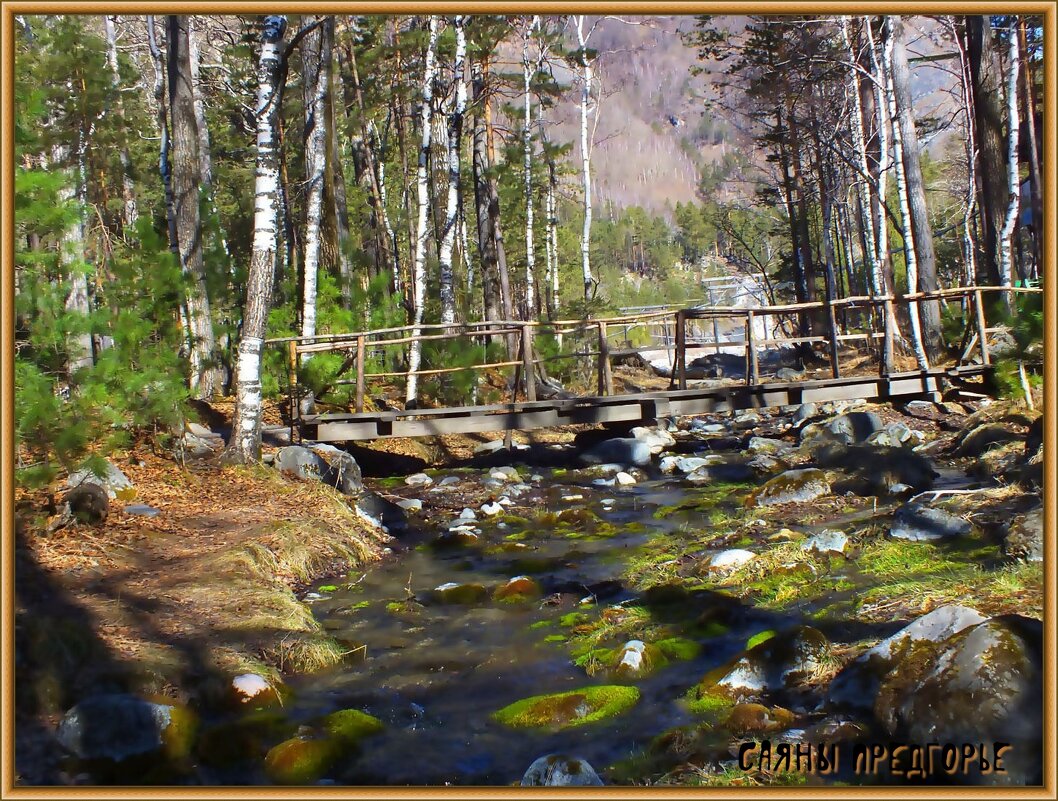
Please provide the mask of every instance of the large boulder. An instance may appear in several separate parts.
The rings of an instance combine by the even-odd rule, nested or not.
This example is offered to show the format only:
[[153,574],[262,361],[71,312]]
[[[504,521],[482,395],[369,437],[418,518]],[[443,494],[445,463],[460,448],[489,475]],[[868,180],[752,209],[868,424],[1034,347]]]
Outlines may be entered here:
[[827,703],[830,708],[839,711],[851,710],[864,711],[872,709],[882,680],[905,657],[922,644],[933,644],[942,642],[958,632],[982,622],[987,619],[972,608],[954,605],[940,607],[921,617],[865,652],[843,668],[832,681],[828,689]]
[[956,439],[953,454],[958,457],[979,457],[991,448],[1007,443],[1024,439],[1024,436],[1012,430],[1008,425],[1001,423],[986,423],[964,431]]
[[1038,562],[1043,560],[1043,505],[1038,505],[1029,511],[1014,518],[1006,529],[1003,544],[1003,551],[1009,557],[1023,561]]
[[197,719],[189,710],[176,704],[155,703],[127,694],[104,694],[90,697],[80,702],[67,712],[58,727],[57,738],[62,746],[82,759],[106,759],[117,761],[157,752],[172,757],[182,757],[188,753],[197,727]]
[[275,453],[274,466],[284,475],[300,479],[311,480],[322,480],[329,468],[328,463],[313,451],[305,446],[297,445],[282,447]]
[[973,528],[968,521],[940,509],[913,502],[902,505],[895,513],[889,535],[894,538],[912,541],[930,541],[968,535]]
[[923,648],[906,656],[884,679],[875,701],[875,714],[890,735],[919,743],[1008,743],[1011,747],[1003,757],[1005,772],[985,775],[974,769],[960,779],[974,783],[1001,784],[1035,784],[1042,780],[1043,687],[1042,622],[1014,614],[990,619],[951,636],[936,648]]
[[587,761],[579,757],[571,757],[564,754],[551,754],[539,758],[532,763],[523,776],[520,783],[521,786],[602,786],[603,783],[597,773]]
[[700,695],[719,694],[738,700],[744,700],[765,693],[780,691],[802,683],[821,666],[830,653],[830,643],[819,630],[806,626],[800,626],[771,637],[751,648],[734,661],[707,674],[697,688]]
[[827,443],[852,444],[865,441],[873,434],[883,429],[883,422],[876,413],[868,411],[854,411],[837,415],[827,420],[806,425],[801,429],[800,440],[802,444],[814,445]]
[[585,465],[607,464],[616,464],[642,467],[651,464],[651,446],[647,443],[633,437],[627,438],[613,438],[602,441],[580,455],[579,459]]
[[658,454],[676,444],[675,438],[667,431],[658,428],[639,426],[632,429],[631,433],[632,437],[646,443],[650,449],[652,454]]
[[274,462],[275,466],[281,473],[301,479],[318,480],[336,488],[344,494],[351,497],[359,497],[364,488],[360,469],[352,455],[335,447],[320,443],[315,443],[310,447],[299,445],[286,446],[277,451]]
[[831,493],[831,488],[825,473],[821,469],[811,468],[786,471],[771,479],[756,490],[751,497],[752,502],[759,506],[808,502]]
[[90,469],[82,469],[70,474],[66,482],[66,488],[72,489],[86,483],[96,484],[105,490],[109,499],[114,500],[120,496],[124,500],[129,500],[134,493],[133,484],[123,472],[107,459],[102,475],[98,475]]
[[928,458],[905,447],[874,445],[843,445],[831,443],[817,448],[814,454],[815,463],[820,467],[842,471],[846,475],[834,483],[834,491],[839,494],[850,492],[863,496],[886,496],[903,492],[919,492],[927,490],[932,486],[935,478],[939,475]]

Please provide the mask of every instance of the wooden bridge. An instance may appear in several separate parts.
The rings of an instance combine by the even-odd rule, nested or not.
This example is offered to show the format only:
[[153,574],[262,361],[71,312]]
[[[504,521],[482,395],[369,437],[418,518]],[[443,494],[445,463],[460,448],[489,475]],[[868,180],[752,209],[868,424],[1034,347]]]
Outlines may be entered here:
[[[979,394],[988,390],[991,365],[989,337],[1004,329],[1002,325],[988,327],[986,293],[1001,293],[1004,300],[1016,293],[1043,292],[1037,287],[962,287],[932,292],[750,308],[710,306],[654,310],[603,319],[559,321],[496,321],[446,325],[407,326],[354,333],[271,339],[268,344],[286,346],[289,360],[288,396],[291,426],[302,438],[319,441],[350,441],[492,431],[528,430],[566,425],[650,421],[665,417],[851,399],[884,401],[939,400],[949,391]],[[398,364],[406,348],[415,341],[442,344],[441,359],[458,353],[459,366],[425,367],[416,374],[450,381],[453,374],[514,373],[498,391],[509,396],[502,401],[431,408],[364,410],[369,385],[388,379],[408,379],[408,370],[386,370],[387,359]],[[897,351],[902,339],[894,321],[908,316],[917,303],[959,304],[966,324],[957,358],[923,369],[898,369]],[[337,376],[319,395],[341,386],[354,387],[351,413],[299,414],[302,387],[298,379],[304,359],[320,353],[344,354]],[[652,349],[665,352],[672,371],[667,390],[614,393],[613,360]],[[762,380],[761,354],[773,356],[776,349],[806,344],[821,350],[829,376]],[[689,375],[688,351],[711,350],[717,354],[741,351],[742,375],[739,379],[696,381]],[[570,397],[539,377],[552,364],[568,360],[598,387],[594,395]],[[826,336],[790,334],[788,328],[804,329],[802,315],[822,315]],[[489,342],[502,346],[497,349],[517,357],[488,362]],[[858,361],[855,374],[845,374],[841,356]],[[770,320],[773,333],[761,335],[760,319]],[[731,331],[741,328],[741,339],[730,339]],[[844,333],[839,333],[838,314],[845,320]],[[730,337],[720,336],[720,320]],[[341,378],[352,370],[356,377]]]

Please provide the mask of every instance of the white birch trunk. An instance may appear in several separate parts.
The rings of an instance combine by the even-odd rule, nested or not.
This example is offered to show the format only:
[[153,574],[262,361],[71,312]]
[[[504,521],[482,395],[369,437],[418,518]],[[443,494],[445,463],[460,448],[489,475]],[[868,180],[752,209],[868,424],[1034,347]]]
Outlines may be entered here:
[[858,165],[861,175],[857,183],[857,188],[865,218],[864,231],[867,252],[865,256],[869,271],[871,292],[875,295],[884,295],[883,280],[876,247],[875,222],[871,214],[870,187],[868,183],[870,172],[864,136],[864,118],[860,92],[860,82],[856,67],[857,60],[848,32],[848,17],[842,16],[840,20],[840,28],[842,37],[849,59],[848,91],[852,98],[854,115],[851,124]]
[[[1012,237],[1019,211],[1020,199],[1020,179],[1018,165],[1019,133],[1020,124],[1017,99],[1017,86],[1020,60],[1018,36],[1015,16],[1009,28],[1009,60],[1007,80],[1008,147],[1007,170],[1009,202],[1000,237],[999,266],[1000,279],[1003,286],[1012,286],[1013,274],[1012,251]],[[1008,307],[1012,305],[1012,293],[1004,293]]]
[[977,192],[976,167],[977,151],[974,132],[973,100],[969,77],[967,57],[962,39],[957,30],[955,24],[951,22],[952,37],[957,45],[960,64],[960,82],[963,105],[966,117],[964,147],[966,155],[967,175],[967,191],[962,221],[963,235],[963,253],[965,265],[965,282],[968,287],[974,284],[976,273],[976,256],[972,225],[972,221],[975,213]]
[[868,40],[875,77],[873,82],[878,131],[879,148],[878,183],[876,190],[879,200],[875,214],[877,262],[883,271],[888,261],[888,223],[884,209],[888,172],[892,164],[890,156],[888,130],[885,111],[887,104],[883,88],[884,82],[882,66],[879,60],[869,17],[864,19],[864,27]]
[[[326,126],[331,52],[325,23],[308,35],[302,46],[307,68],[313,72],[304,76],[305,134],[305,167],[307,195],[301,333],[303,337],[315,337],[317,320],[317,289],[322,239],[323,198],[329,133]],[[307,361],[310,354],[304,354],[303,359]]]
[[453,77],[455,85],[455,98],[449,113],[446,127],[448,175],[447,186],[446,213],[440,250],[440,266],[441,322],[447,324],[454,323],[456,319],[456,306],[453,261],[453,256],[459,220],[460,147],[462,136],[463,119],[467,100],[467,89],[464,77],[466,52],[465,19],[464,15],[456,15],[454,21],[456,44]]
[[[901,216],[903,248],[905,256],[908,292],[913,293],[917,291],[917,258],[911,228],[911,214],[906,177],[904,168],[902,134],[898,123],[895,92],[891,80],[894,34],[891,16],[885,16],[885,35],[883,69],[884,83],[889,118],[892,125],[893,155]],[[909,302],[908,307],[910,321],[912,344],[918,366],[922,371],[930,368],[923,344],[920,317],[917,303]]]
[[262,407],[261,358],[274,278],[278,233],[279,162],[277,135],[280,94],[279,82],[283,71],[283,40],[286,24],[284,16],[266,16],[258,67],[255,196],[254,232],[242,332],[238,348],[236,405],[228,458],[241,462],[256,460],[260,452]]
[[590,268],[590,237],[592,217],[590,158],[588,127],[588,119],[591,83],[593,76],[592,66],[586,51],[587,41],[583,29],[585,16],[580,14],[577,18],[577,32],[581,66],[580,138],[584,201],[584,216],[581,246],[583,282],[585,300],[591,300],[595,281]]
[[531,130],[532,118],[531,82],[533,71],[529,56],[529,45],[532,34],[539,24],[539,16],[534,16],[523,34],[523,97],[524,107],[523,130],[523,145],[524,185],[526,212],[526,227],[525,231],[526,251],[526,293],[524,319],[533,319],[536,302],[535,297],[535,251],[533,235],[534,231],[534,207],[532,189],[532,135]]
[[[432,138],[432,120],[433,86],[436,67],[435,58],[439,27],[439,17],[431,15],[429,23],[429,39],[426,53],[422,89],[421,127],[422,135],[418,158],[417,179],[418,216],[415,235],[413,265],[413,336],[418,337],[421,333],[426,283],[426,245],[428,237],[429,189],[428,161]],[[417,373],[421,364],[421,342],[417,340],[411,343],[409,351],[409,366],[406,390],[406,404],[415,401],[417,397],[418,379]]]

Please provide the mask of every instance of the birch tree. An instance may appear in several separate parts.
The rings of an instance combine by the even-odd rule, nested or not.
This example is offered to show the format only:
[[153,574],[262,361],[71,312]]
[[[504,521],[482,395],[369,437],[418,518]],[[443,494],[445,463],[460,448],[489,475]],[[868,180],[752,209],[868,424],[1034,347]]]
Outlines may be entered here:
[[526,283],[524,319],[531,319],[536,305],[535,296],[535,250],[533,237],[534,233],[534,211],[532,177],[532,79],[536,70],[530,59],[530,44],[533,33],[539,28],[540,16],[535,14],[524,27],[522,34],[523,102],[524,109],[522,138],[523,142],[523,177],[526,217],[525,235],[526,249]]
[[591,154],[588,124],[589,110],[593,77],[592,61],[588,54],[587,44],[594,27],[586,33],[584,29],[585,15],[577,15],[575,19],[578,47],[578,58],[581,69],[580,79],[581,85],[580,110],[580,139],[583,191],[583,208],[584,216],[581,243],[583,287],[586,302],[592,298],[596,281],[591,272],[590,259],[590,240],[592,217],[591,174],[590,162]]
[[[1008,125],[1007,180],[1009,199],[1000,238],[999,268],[1001,284],[1005,286],[1012,286],[1013,278],[1012,253],[1012,238],[1019,211],[1020,183],[1018,158],[1019,152],[1018,80],[1020,62],[1018,37],[1016,27],[1016,17],[1012,17],[1008,33],[1008,66],[1006,92],[1006,100]],[[1009,293],[1005,293],[1008,307],[1012,305],[1012,299]]]
[[[413,337],[420,337],[425,301],[426,277],[426,246],[429,234],[428,224],[429,204],[429,179],[428,168],[432,137],[433,88],[436,70],[436,48],[439,31],[439,17],[431,14],[429,22],[429,38],[427,46],[421,90],[422,94],[421,125],[422,136],[419,150],[417,174],[417,223],[415,234],[412,281],[413,285]],[[417,400],[418,380],[417,372],[421,364],[421,342],[416,339],[410,344],[408,374],[406,389],[406,404],[412,404]]]
[[278,234],[279,166],[277,132],[282,90],[281,81],[284,69],[283,41],[287,23],[285,16],[267,16],[264,21],[257,71],[255,205],[252,252],[247,279],[242,331],[238,347],[236,403],[227,455],[231,461],[244,463],[258,459],[260,450],[262,407],[261,358],[274,279]]
[[306,190],[307,195],[301,333],[303,337],[315,337],[317,316],[317,286],[321,249],[325,176],[329,138],[327,127],[330,72],[333,52],[334,22],[333,17],[327,17],[323,23],[305,37],[301,50],[303,69],[302,82],[305,114],[304,133]]
[[173,140],[172,185],[180,262],[187,281],[186,301],[192,346],[191,390],[199,398],[210,400],[217,387],[217,378],[213,363],[216,346],[204,271],[200,209],[200,188],[202,179],[200,169],[198,132],[194,112],[188,45],[188,16],[171,14],[167,19],[167,36],[169,101]]
[[453,254],[459,223],[460,145],[467,99],[467,89],[464,75],[466,54],[465,15],[456,15],[454,19],[456,46],[453,68],[454,97],[447,115],[447,188],[446,209],[440,249],[440,276],[441,322],[447,324],[454,323],[456,319],[456,304],[453,262]]
[[178,253],[176,222],[169,160],[170,146],[168,115],[165,100],[165,74],[162,55],[157,37],[155,16],[147,15],[146,20],[148,43],[155,75],[153,94],[156,106],[156,119],[159,135],[159,154],[158,167],[163,186],[169,244],[172,251]]
[[[59,263],[69,283],[64,305],[65,310],[73,315],[74,323],[66,336],[67,372],[69,378],[80,370],[92,367],[94,361],[91,335],[88,329],[88,317],[91,311],[84,250],[85,230],[84,214],[85,180],[80,153],[78,153],[74,181],[63,184],[58,193],[60,205],[73,210],[68,223],[63,231],[59,245]],[[59,144],[52,147],[52,165],[57,168],[63,168],[69,161],[69,146]]]

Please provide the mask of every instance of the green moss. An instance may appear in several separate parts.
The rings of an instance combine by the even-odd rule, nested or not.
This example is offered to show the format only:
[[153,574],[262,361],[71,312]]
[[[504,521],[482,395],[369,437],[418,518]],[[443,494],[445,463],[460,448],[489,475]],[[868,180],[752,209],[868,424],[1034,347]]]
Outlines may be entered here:
[[344,741],[354,742],[372,734],[378,733],[384,729],[382,721],[375,717],[356,709],[347,709],[332,713],[324,717],[320,723],[321,728],[330,735]]
[[722,695],[701,691],[699,687],[694,687],[687,694],[687,706],[690,712],[707,718],[711,720],[718,721],[724,718],[734,706],[734,701]]
[[544,637],[544,642],[552,643],[557,642],[565,642],[567,638],[565,635],[557,634],[552,635],[548,635]]
[[492,717],[498,722],[513,728],[539,728],[557,730],[583,725],[616,716],[626,711],[636,704],[641,696],[639,690],[633,687],[610,685],[588,687],[557,694],[531,697],[514,703],[494,713]]
[[599,670],[613,660],[616,651],[608,648],[592,648],[578,655],[573,660],[576,666],[583,668],[587,671],[589,675],[593,675]]
[[531,630],[546,628],[555,625],[555,621],[547,619],[532,623],[527,627]]
[[325,585],[321,585],[317,588],[319,592],[334,592],[338,589],[337,585],[331,584],[327,584]]
[[749,650],[775,636],[776,632],[773,630],[764,630],[750,637],[746,642],[745,650]]
[[701,644],[695,641],[678,637],[675,637],[657,641],[656,646],[665,657],[675,660],[688,661],[697,657],[702,649]]
[[163,731],[161,735],[164,753],[170,759],[176,761],[186,758],[191,752],[199,726],[199,720],[197,715],[186,707],[169,703],[169,723]]
[[558,620],[559,625],[569,628],[587,623],[593,620],[591,616],[583,612],[576,611],[563,614]]
[[709,639],[723,636],[729,633],[730,627],[716,620],[710,620],[695,631],[704,639]]

